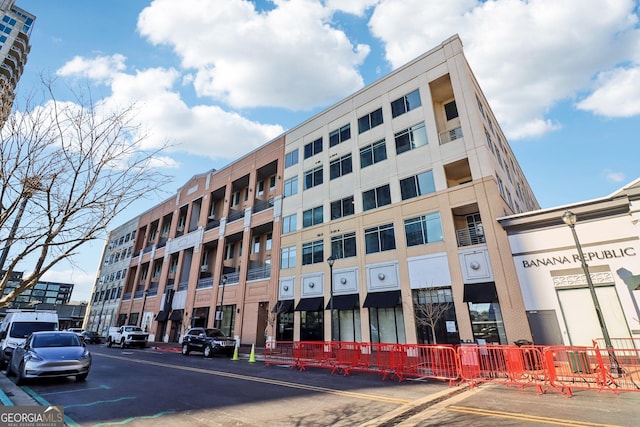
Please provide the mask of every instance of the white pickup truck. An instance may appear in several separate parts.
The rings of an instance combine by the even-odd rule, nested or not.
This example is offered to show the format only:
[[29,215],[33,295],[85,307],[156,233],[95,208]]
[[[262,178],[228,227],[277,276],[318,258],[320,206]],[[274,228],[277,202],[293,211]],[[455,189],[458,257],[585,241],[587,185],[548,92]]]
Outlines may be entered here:
[[144,332],[139,326],[125,325],[126,326],[114,327],[110,327],[107,339],[108,348],[114,345],[119,345],[123,348],[134,346],[138,346],[142,348],[146,347],[148,339],[148,333]]

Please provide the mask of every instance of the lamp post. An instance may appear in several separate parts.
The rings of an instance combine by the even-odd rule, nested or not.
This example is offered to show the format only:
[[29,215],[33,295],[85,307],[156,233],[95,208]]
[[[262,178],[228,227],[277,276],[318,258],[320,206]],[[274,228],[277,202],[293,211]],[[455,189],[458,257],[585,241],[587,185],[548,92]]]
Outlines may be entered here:
[[577,221],[577,216],[572,212],[568,210],[562,215],[562,220],[570,227],[576,247],[578,251],[582,267],[592,299],[605,344],[609,352],[611,364],[611,372],[620,372],[620,368],[614,353],[611,351],[612,347],[611,339],[609,334],[594,286],[590,274],[588,266],[585,259],[584,254],[575,229],[575,225]]
[[333,276],[332,272],[335,259],[333,256],[330,256],[326,259],[330,269],[330,300],[329,304],[330,310],[330,333],[331,341],[334,342],[334,333],[333,310]]
[[223,275],[221,279],[221,283],[222,289],[221,295],[220,308],[219,315],[217,315],[216,324],[217,322],[217,328],[220,329],[222,328],[223,311],[224,295],[225,287],[227,280],[227,279],[226,275]]

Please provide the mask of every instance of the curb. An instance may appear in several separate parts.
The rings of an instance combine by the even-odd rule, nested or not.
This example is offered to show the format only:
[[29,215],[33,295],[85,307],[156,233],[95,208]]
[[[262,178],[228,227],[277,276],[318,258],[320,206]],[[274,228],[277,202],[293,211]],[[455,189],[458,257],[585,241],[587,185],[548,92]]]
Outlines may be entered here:
[[22,388],[18,386],[5,375],[4,372],[0,372],[0,406],[42,406],[32,396],[25,392]]

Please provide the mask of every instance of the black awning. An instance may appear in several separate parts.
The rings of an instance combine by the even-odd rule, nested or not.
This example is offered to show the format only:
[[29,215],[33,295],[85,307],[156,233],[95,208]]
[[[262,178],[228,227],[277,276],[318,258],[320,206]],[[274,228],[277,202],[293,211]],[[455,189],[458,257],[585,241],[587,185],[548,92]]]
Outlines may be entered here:
[[401,297],[401,290],[394,290],[396,291],[379,292],[371,293],[367,294],[364,302],[363,307],[380,308],[389,308],[397,306],[402,304]]
[[[333,309],[340,310],[351,310],[359,307],[359,298],[358,294],[353,294],[349,295],[333,295]],[[329,302],[325,309],[330,310],[331,301]]]
[[498,302],[498,298],[497,293],[494,282],[482,282],[484,283],[468,284],[464,284],[464,289],[463,302],[480,303],[489,303]]
[[273,307],[272,313],[288,313],[293,311],[294,301],[292,300],[285,300],[281,301],[277,301],[279,302]]
[[183,316],[183,311],[185,310],[180,309],[178,310],[173,310],[170,315],[168,319],[172,321],[182,320]]
[[324,297],[317,297],[315,298],[304,298],[300,300],[295,308],[295,311],[319,311],[323,310]]
[[157,315],[155,319],[155,320],[159,322],[163,322],[167,321],[169,314],[169,312],[164,310],[161,310]]

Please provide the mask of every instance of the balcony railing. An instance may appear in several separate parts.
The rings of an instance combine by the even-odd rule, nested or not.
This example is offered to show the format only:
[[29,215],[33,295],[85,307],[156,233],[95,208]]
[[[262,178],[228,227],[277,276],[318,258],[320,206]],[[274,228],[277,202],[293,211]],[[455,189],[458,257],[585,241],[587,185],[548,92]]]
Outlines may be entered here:
[[255,213],[266,210],[274,207],[274,200],[275,199],[271,198],[267,200],[255,199],[254,202],[253,209],[253,213]]
[[220,223],[220,220],[215,219],[213,220],[209,220],[205,227],[205,230],[208,230],[219,227]]
[[233,284],[239,283],[239,273],[237,272],[233,273],[231,273],[225,274],[227,280],[226,281],[226,285]]
[[213,287],[213,279],[212,277],[208,277],[208,278],[199,279],[197,283],[196,289],[200,289],[209,288]]
[[450,129],[439,133],[440,146],[441,145],[442,145],[461,138],[463,137],[461,127],[457,127],[457,128]]
[[142,298],[144,295],[144,290],[140,290],[135,292],[134,299]]
[[234,209],[230,210],[229,214],[227,218],[227,222],[230,223],[237,220],[244,218],[244,211],[232,210]]
[[145,254],[152,251],[153,247],[153,244],[152,244],[148,245],[148,246],[144,248],[143,253],[144,254]]
[[469,245],[480,244],[485,243],[484,228],[480,225],[477,226],[461,229],[456,230],[456,235],[457,239],[458,247],[471,246]]
[[264,267],[253,269],[249,269],[247,275],[247,279],[248,281],[255,280],[259,280],[263,279],[270,278],[271,269],[270,265],[269,267]]
[[132,294],[130,293],[125,293],[123,296],[123,300],[130,300],[132,296]]
[[165,237],[161,237],[158,242],[157,247],[157,248],[161,248],[165,246],[166,246],[167,240],[169,240]]
[[179,282],[178,288],[178,292],[187,290],[188,286],[188,280],[184,281]]

